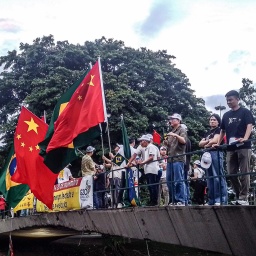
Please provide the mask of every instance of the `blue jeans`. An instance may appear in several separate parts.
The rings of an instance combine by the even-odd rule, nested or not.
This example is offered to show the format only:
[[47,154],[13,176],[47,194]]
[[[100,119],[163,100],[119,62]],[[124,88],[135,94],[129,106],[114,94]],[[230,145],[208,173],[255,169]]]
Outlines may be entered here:
[[185,185],[184,180],[184,163],[182,162],[174,162],[172,163],[167,163],[167,168],[166,179],[169,191],[169,198],[170,202],[174,203],[178,202],[185,203],[187,198]]
[[[207,179],[208,194],[208,200],[209,198],[208,204],[213,206],[216,202],[217,203],[227,204],[228,199],[227,190],[227,185],[225,177],[217,177],[213,178]],[[208,152],[211,154],[212,159],[212,163],[210,167],[208,168],[207,172],[208,176],[213,176],[224,175],[223,160],[223,152],[213,151]]]

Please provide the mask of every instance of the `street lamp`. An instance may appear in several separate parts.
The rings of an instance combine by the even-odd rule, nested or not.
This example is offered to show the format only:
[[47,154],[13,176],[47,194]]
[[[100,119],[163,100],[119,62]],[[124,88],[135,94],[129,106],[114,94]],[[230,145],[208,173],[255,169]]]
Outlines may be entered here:
[[226,107],[221,105],[220,103],[220,105],[215,107],[215,109],[220,111],[220,119],[221,117],[221,111],[226,109]]

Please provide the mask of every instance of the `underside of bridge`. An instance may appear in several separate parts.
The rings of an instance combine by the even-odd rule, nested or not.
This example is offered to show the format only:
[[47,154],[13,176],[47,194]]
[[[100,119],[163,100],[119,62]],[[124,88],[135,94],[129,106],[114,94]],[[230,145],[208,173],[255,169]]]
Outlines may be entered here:
[[177,245],[218,252],[231,255],[253,255],[256,250],[256,206],[225,206],[185,207],[174,206],[170,207],[150,207],[102,210],[83,210],[53,213],[47,213],[19,218],[9,219],[4,222],[0,221],[0,232],[5,233],[16,230],[15,234],[24,233],[31,234],[42,231],[46,227],[52,229],[48,233],[59,235],[71,235],[77,231],[88,232],[94,232],[137,239],[148,239],[153,241]]

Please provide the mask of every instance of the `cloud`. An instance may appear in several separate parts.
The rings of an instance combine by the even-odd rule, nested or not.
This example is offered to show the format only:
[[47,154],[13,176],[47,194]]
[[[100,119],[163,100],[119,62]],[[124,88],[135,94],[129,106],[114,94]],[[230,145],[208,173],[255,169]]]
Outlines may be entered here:
[[21,31],[21,30],[20,26],[16,25],[14,20],[10,19],[6,19],[2,18],[1,20],[0,18],[0,32],[17,33]]
[[220,95],[214,95],[202,98],[206,101],[205,102],[206,108],[214,113],[220,114],[220,110],[216,110],[215,107],[220,106],[222,106],[226,108],[226,109],[221,111],[221,115],[222,115],[229,110],[229,109],[226,103],[225,95],[218,94]]
[[205,70],[209,70],[212,66],[216,66],[218,63],[218,61],[216,60],[212,62],[207,66],[206,65]]
[[233,62],[237,62],[241,60],[250,56],[250,52],[241,50],[235,50],[231,52],[228,57],[228,62],[232,63]]
[[237,67],[232,70],[237,74],[241,73],[240,72],[240,69]]
[[179,2],[175,2],[167,0],[155,0],[152,5],[148,15],[145,20],[140,23],[137,27],[138,27],[139,34],[140,34],[145,37],[154,37],[158,34],[165,28],[176,23],[181,20],[186,16],[188,6],[185,4],[189,2],[190,1]]

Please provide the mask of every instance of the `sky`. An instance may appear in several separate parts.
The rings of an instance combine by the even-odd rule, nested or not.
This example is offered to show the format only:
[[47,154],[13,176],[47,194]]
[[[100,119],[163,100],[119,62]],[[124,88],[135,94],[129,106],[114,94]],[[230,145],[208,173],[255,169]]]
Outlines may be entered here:
[[52,34],[57,42],[66,40],[70,43],[82,44],[86,41],[93,41],[102,37],[111,38],[124,41],[125,45],[133,48],[146,47],[154,51],[165,50],[176,57],[174,63],[188,78],[197,97],[204,98],[207,107],[210,111],[220,104],[226,106],[224,94],[230,90],[242,88],[242,78],[247,78],[256,82],[256,0],[250,0],[121,0],[11,0],[0,0],[0,56],[6,55],[8,50],[18,49],[20,42],[31,44],[34,39]]

